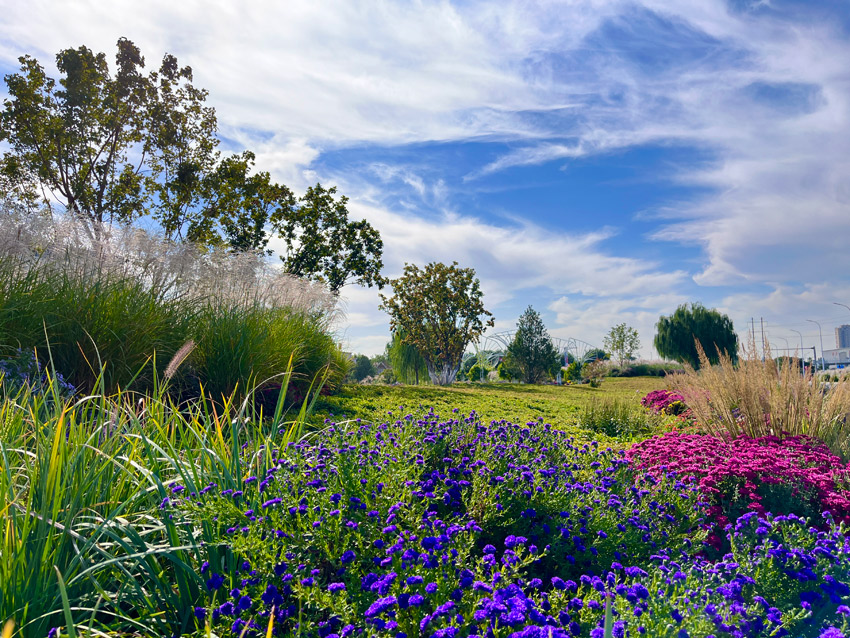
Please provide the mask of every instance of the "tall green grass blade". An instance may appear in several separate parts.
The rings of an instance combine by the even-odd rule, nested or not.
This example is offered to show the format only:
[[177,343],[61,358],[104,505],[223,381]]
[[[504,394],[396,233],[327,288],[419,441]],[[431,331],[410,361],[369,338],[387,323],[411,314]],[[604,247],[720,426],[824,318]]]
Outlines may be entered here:
[[58,585],[62,601],[62,605],[67,632],[70,638],[76,638],[77,634],[75,628],[67,592],[61,573],[58,567],[54,566],[58,583]]

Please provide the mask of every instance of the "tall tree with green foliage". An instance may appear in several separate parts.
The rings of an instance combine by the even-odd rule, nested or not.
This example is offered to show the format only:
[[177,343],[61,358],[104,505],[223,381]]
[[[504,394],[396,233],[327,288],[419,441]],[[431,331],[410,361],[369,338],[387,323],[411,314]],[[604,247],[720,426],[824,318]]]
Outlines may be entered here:
[[472,268],[460,268],[455,261],[449,266],[433,261],[421,269],[415,265],[405,264],[403,276],[389,282],[393,290],[393,296],[389,298],[382,294],[380,308],[388,312],[392,331],[404,331],[404,342],[414,347],[424,358],[431,382],[437,385],[450,385],[455,379],[467,345],[481,336],[486,328],[493,325],[492,314],[483,307],[481,286]]
[[209,165],[216,144],[214,111],[204,106],[206,92],[192,86],[192,68],[179,67],[175,58],[166,54],[158,71],[144,73],[144,56],[130,40],[118,40],[114,74],[110,73],[105,53],[94,53],[85,46],[59,51],[55,63],[62,77],[58,83],[48,76],[37,60],[29,56],[20,57],[20,72],[5,76],[8,93],[0,118],[0,138],[11,148],[3,155],[1,171],[11,180],[19,183],[29,178],[42,196],[60,202],[95,237],[104,222],[129,222],[144,214],[152,197],[166,209],[178,207],[187,183],[195,183],[194,174]]
[[520,377],[523,382],[531,384],[541,382],[549,376],[556,374],[560,368],[561,358],[538,312],[529,306],[519,318],[514,338],[507,350],[507,356],[521,372]]
[[207,92],[192,85],[192,68],[179,66],[174,55],[165,55],[159,68],[146,74],[144,57],[131,41],[120,38],[113,73],[104,54],[82,47],[60,51],[55,60],[61,77],[57,83],[32,56],[20,57],[20,72],[5,76],[9,95],[0,114],[0,140],[10,147],[0,160],[0,198],[14,197],[31,209],[38,200],[57,202],[82,223],[92,238],[99,237],[104,224],[130,223],[143,215],[151,215],[167,239],[228,247],[235,251],[266,251],[271,238],[278,235],[284,242],[283,268],[293,275],[323,281],[334,294],[350,280],[365,286],[382,286],[382,242],[379,232],[365,220],[350,220],[344,196],[336,198],[336,189],[315,185],[298,199],[287,186],[273,182],[268,172],[255,170],[253,152],[247,151],[222,158],[217,149],[215,110],[205,104]]
[[640,340],[637,330],[629,326],[624,323],[620,323],[612,327],[609,332],[604,338],[603,343],[604,348],[616,356],[620,366],[623,366],[626,361],[630,360],[640,347]]
[[696,369],[700,366],[696,343],[698,341],[704,349],[710,362],[715,365],[719,360],[718,353],[726,353],[732,358],[733,362],[737,361],[738,338],[730,318],[714,309],[708,309],[699,303],[680,305],[670,317],[661,316],[656,326],[657,333],[654,339],[654,346],[661,357],[687,363]]
[[428,371],[425,360],[415,347],[405,341],[406,334],[401,330],[394,333],[392,339],[387,348],[389,360],[398,379],[403,383],[419,385],[420,377],[426,375]]
[[361,354],[354,356],[354,365],[350,373],[353,378],[358,382],[369,376],[373,375],[375,371],[374,366],[371,360],[368,356]]
[[285,241],[286,251],[281,257],[286,271],[297,276],[314,278],[324,282],[334,294],[350,280],[369,288],[374,285],[381,289],[386,282],[381,275],[383,242],[378,231],[364,219],[357,221],[349,221],[347,206],[348,198],[344,196],[335,199],[336,187],[326,189],[316,183],[299,200],[297,206],[278,223],[273,224],[273,231]]

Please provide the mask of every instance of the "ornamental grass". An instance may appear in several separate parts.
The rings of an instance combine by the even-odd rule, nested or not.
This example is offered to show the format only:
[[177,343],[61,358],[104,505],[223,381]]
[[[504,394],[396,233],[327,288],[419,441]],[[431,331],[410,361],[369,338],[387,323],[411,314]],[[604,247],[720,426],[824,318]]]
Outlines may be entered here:
[[768,349],[763,360],[751,343],[735,366],[727,353],[721,353],[718,365],[710,365],[702,347],[697,343],[701,366],[698,371],[687,365],[683,374],[670,377],[670,388],[682,396],[696,422],[703,431],[725,439],[797,436],[806,436],[820,440],[846,461],[850,456],[850,427],[847,422],[850,411],[850,384],[839,383],[829,386],[819,382],[809,369],[803,372],[786,358],[779,362],[772,360]]
[[142,392],[153,390],[154,379],[163,377],[166,365],[188,340],[196,344],[171,386],[174,391],[197,397],[202,386],[210,394],[224,399],[237,391],[245,397],[252,385],[283,372],[291,357],[300,394],[321,370],[329,369],[328,383],[335,386],[345,375],[349,364],[335,341],[332,326],[337,314],[336,299],[320,284],[296,278],[270,265],[262,254],[204,250],[191,244],[170,242],[141,230],[123,227],[105,228],[101,237],[92,239],[74,219],[49,215],[16,216],[9,214],[0,216],[0,360],[14,355],[17,350],[36,351],[42,365],[49,361],[82,394],[92,392],[99,378],[109,394],[129,388]]

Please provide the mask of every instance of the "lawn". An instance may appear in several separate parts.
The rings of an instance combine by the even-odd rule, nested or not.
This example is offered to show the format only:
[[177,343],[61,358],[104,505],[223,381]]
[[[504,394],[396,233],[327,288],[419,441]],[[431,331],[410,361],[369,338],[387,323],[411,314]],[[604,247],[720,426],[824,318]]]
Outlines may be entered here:
[[631,378],[607,378],[597,389],[586,385],[545,385],[457,383],[449,387],[430,386],[347,385],[338,394],[321,398],[317,403],[313,423],[320,422],[325,418],[336,420],[359,418],[372,421],[387,419],[389,411],[395,416],[424,408],[433,408],[436,413],[446,416],[454,407],[465,413],[475,410],[483,421],[509,419],[518,423],[541,418],[556,427],[565,428],[578,424],[583,412],[595,402],[618,402],[632,404],[637,411],[640,407],[640,399],[650,391],[665,387],[665,379],[654,377],[635,377]]

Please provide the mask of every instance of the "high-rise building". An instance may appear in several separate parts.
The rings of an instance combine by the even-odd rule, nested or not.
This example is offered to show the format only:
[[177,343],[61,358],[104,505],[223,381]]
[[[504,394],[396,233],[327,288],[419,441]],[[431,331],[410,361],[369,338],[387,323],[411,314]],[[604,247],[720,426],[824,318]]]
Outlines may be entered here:
[[836,348],[846,348],[850,347],[850,325],[841,325],[835,328]]

